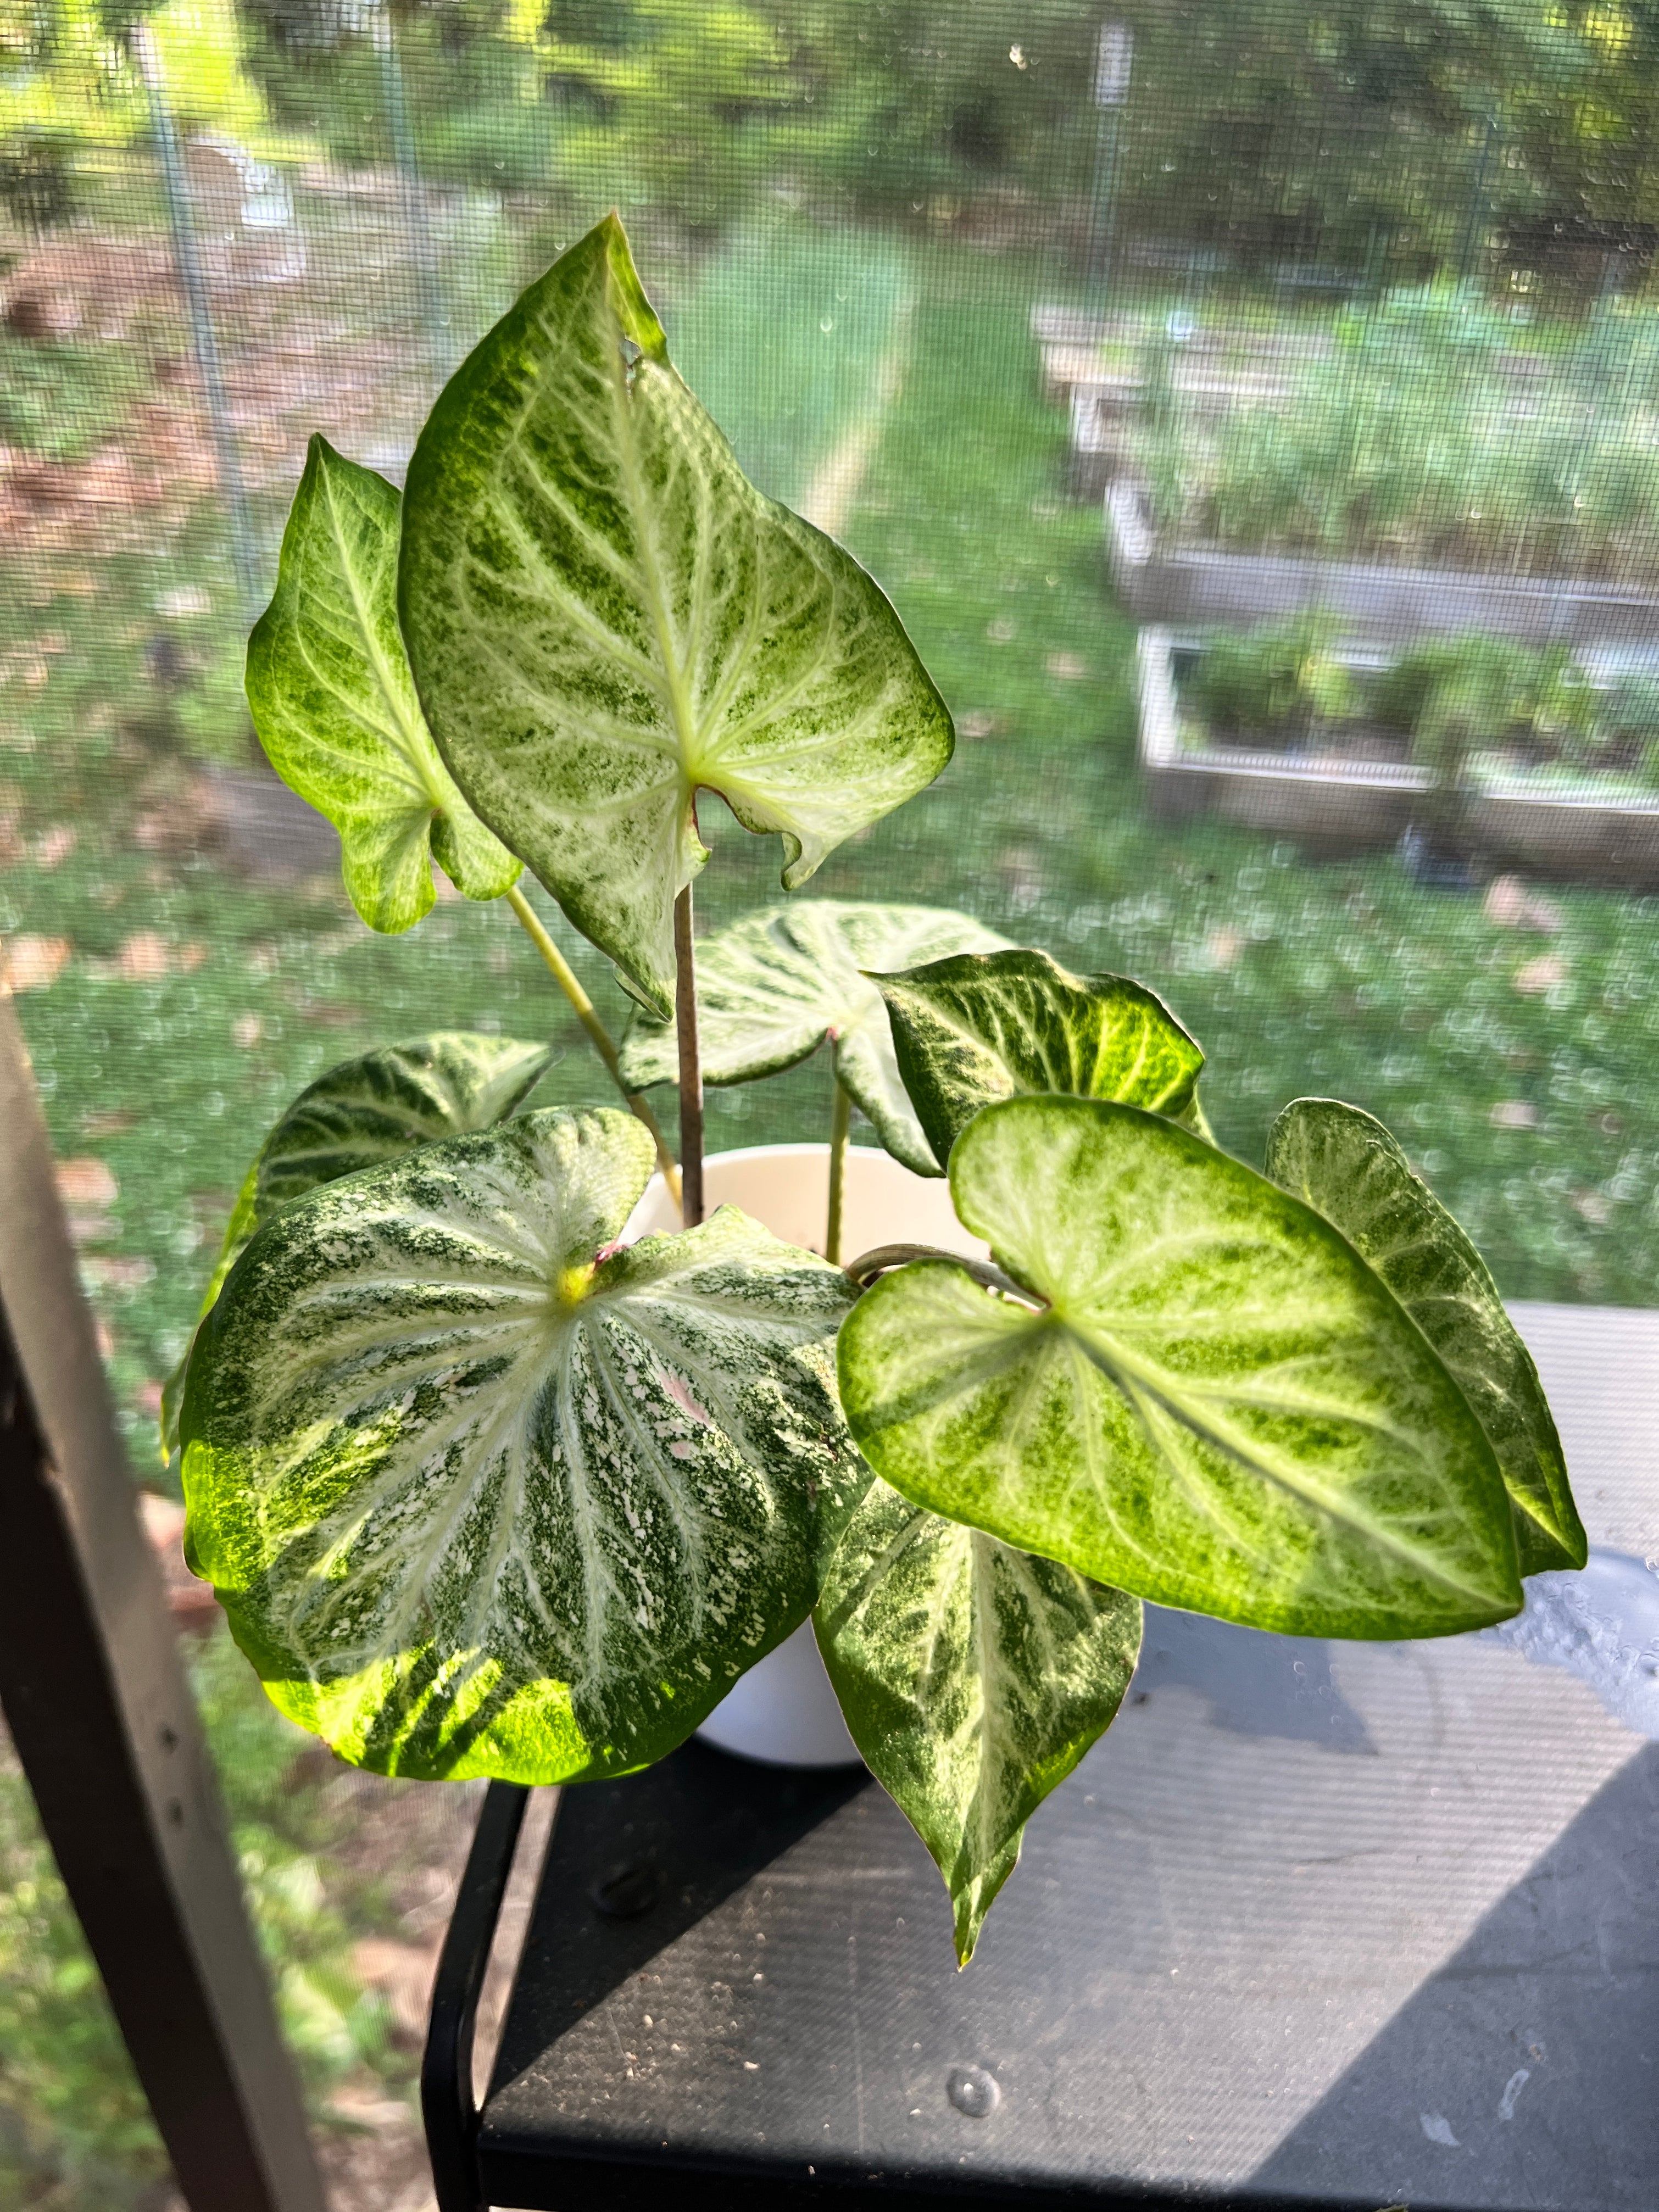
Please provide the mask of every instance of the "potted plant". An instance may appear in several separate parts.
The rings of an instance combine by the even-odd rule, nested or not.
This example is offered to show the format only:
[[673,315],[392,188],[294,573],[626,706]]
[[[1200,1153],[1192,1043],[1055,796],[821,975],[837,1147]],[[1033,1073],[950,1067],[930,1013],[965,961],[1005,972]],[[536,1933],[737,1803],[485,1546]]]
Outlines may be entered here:
[[[1118,976],[1078,976],[958,915],[793,900],[695,948],[690,885],[706,860],[697,811],[720,797],[746,830],[782,836],[791,891],[848,836],[921,791],[951,757],[951,718],[882,592],[840,546],[755,491],[680,379],[613,216],[566,252],[479,344],[434,406],[402,494],[314,442],[248,665],[255,724],[277,769],[338,825],[349,892],[372,927],[406,928],[431,904],[434,859],[466,896],[507,902],[573,996],[623,1105],[526,1109],[548,1054],[538,1043],[447,1035],[374,1052],[312,1085],[263,1143],[169,1410],[182,1443],[188,1551],[278,1706],[349,1760],[394,1775],[568,1782],[623,1773],[667,1753],[809,1618],[854,1741],[941,1865],[965,1962],[1032,1811],[1112,1720],[1135,1663],[1143,1597],[1297,1634],[1393,1638],[1453,1633],[1516,1612],[1524,1572],[1583,1562],[1585,1546],[1539,1381],[1476,1253],[1377,1123],[1348,1106],[1303,1099],[1280,1115],[1262,1176],[1214,1146],[1196,1095],[1203,1054],[1153,993]],[[702,1084],[759,1079],[830,1041],[836,1075],[828,1144],[768,1161],[702,1160]],[[641,1010],[622,1051],[606,1037],[517,880],[524,866],[614,963]],[[678,1083],[680,1181],[641,1091]],[[855,1107],[884,1149],[848,1151]]]

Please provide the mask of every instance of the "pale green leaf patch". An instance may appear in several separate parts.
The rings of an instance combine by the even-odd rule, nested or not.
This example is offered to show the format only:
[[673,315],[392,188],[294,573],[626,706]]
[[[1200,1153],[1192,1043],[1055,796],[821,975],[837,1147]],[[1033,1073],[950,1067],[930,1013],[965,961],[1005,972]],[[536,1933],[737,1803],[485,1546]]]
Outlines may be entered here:
[[[518,1109],[555,1057],[551,1047],[483,1033],[439,1032],[408,1042],[380,1048],[330,1069],[301,1092],[270,1131],[248,1172],[232,1212],[197,1319],[197,1328],[213,1306],[232,1267],[258,1229],[279,1206],[320,1185],[401,1156],[418,1146],[495,1125]],[[160,1414],[161,1452],[165,1462],[179,1449],[179,1415],[195,1334],[164,1388]]]
[[653,1168],[653,1146],[636,1119],[617,1111],[537,1112],[324,1186],[281,1208],[252,1241],[227,1281],[191,1359],[183,1421],[188,1557],[217,1589],[236,1636],[280,1708],[351,1761],[390,1774],[550,1781],[620,1773],[665,1754],[696,1728],[739,1674],[807,1616],[846,1519],[870,1480],[842,1422],[833,1385],[833,1337],[852,1294],[841,1272],[779,1241],[732,1207],[688,1233],[611,1249]]
[[443,757],[477,812],[511,840],[570,918],[662,1018],[672,1014],[672,903],[707,860],[693,804],[699,789],[718,793],[746,829],[782,836],[785,888],[799,888],[836,845],[922,789],[944,768],[954,743],[949,715],[884,595],[846,550],[747,483],[717,427],[678,374],[614,215],[562,255],[477,347],[441,394],[416,447],[406,488],[398,603],[419,694]]
[[[912,1108],[895,1058],[892,1031],[878,985],[866,971],[915,966],[952,953],[991,951],[1007,942],[964,914],[926,907],[803,899],[756,914],[698,943],[695,955],[703,1080],[714,1085],[743,1083],[776,1073],[807,1058],[827,1037],[832,1043],[836,1078],[872,1124],[885,1149],[917,1174],[937,1176],[940,1172]],[[642,1012],[635,1018],[621,1057],[624,1080],[636,1091],[678,1079],[674,1026]]]
[[1201,1050],[1156,994],[1135,981],[1115,975],[1074,976],[1042,951],[973,951],[876,978],[890,1018],[898,1073],[941,1168],[963,1128],[982,1106],[1022,1095],[1066,1094],[1127,1103],[1180,1119],[1196,1113],[1195,1084],[1205,1060]]
[[1474,1243],[1412,1166],[1395,1138],[1370,1114],[1335,1101],[1309,1098],[1287,1105],[1269,1132],[1267,1174],[1332,1222],[1373,1267],[1430,1341],[1456,1380],[1492,1444],[1512,1502],[1522,1573],[1583,1566],[1588,1556],[1587,1539],[1573,1500],[1560,1441],[1531,1356],[1504,1310],[1498,1288]]
[[504,894],[520,873],[520,863],[474,816],[440,757],[420,709],[397,620],[395,598],[400,500],[395,487],[313,436],[284,533],[276,593],[250,637],[246,688],[258,736],[277,773],[340,832],[345,884],[360,916],[374,930],[394,934],[413,926],[434,902],[431,862],[434,856],[466,896],[486,901]]
[[957,1961],[968,1964],[989,1907],[1017,1861],[1024,1823],[1114,1719],[1134,1668],[1142,1630],[1139,1600],[916,1506],[878,1480],[852,1518],[834,1559],[814,1618],[815,1633],[852,1735],[872,1771],[912,1821],[940,1869],[952,1899]]
[[921,1261],[887,1275],[861,1298],[841,1334],[841,1393],[854,1436],[878,1474],[914,1502],[1152,1601],[1292,1634],[1388,1638],[1453,1632],[1505,1618],[1522,1602],[1511,1513],[1492,1449],[1452,1376],[1377,1274],[1316,1211],[1169,1120],[1129,1106],[1067,1097],[1029,1097],[986,1107],[957,1139],[949,1173],[957,1213],[1031,1300],[990,1293],[953,1260]]

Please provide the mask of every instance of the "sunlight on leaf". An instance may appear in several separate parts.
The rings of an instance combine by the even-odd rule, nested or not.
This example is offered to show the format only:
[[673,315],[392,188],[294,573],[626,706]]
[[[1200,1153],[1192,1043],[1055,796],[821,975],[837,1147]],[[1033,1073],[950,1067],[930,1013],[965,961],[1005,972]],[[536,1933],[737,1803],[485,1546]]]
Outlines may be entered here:
[[504,831],[564,909],[661,1017],[672,1014],[672,902],[707,860],[692,804],[699,788],[719,793],[746,829],[783,837],[786,889],[804,884],[835,846],[916,793],[939,773],[952,750],[951,719],[884,595],[846,550],[748,483],[720,431],[677,374],[614,215],[561,257],[483,340],[439,397],[408,471],[398,607],[421,698],[445,759],[482,817]]
[[1492,1444],[1514,1507],[1517,1545],[1522,1574],[1585,1565],[1588,1541],[1573,1501],[1560,1441],[1534,1364],[1476,1248],[1442,1203],[1413,1170],[1402,1149],[1381,1123],[1360,1109],[1332,1100],[1303,1099],[1286,1106],[1269,1132],[1267,1174],[1327,1218],[1367,1260],[1425,1335],[1458,1382]]
[[322,1188],[279,1210],[245,1250],[205,1324],[190,1370],[182,1425],[189,1559],[216,1588],[236,1636],[279,1708],[351,1761],[389,1774],[543,1781],[620,1773],[662,1755],[690,1733],[740,1673],[806,1618],[844,1522],[870,1480],[840,1418],[833,1388],[833,1336],[852,1294],[844,1275],[727,1207],[696,1230],[608,1252],[653,1170],[654,1151],[637,1120],[617,1111],[533,1113]]
[[313,436],[285,531],[276,595],[250,637],[246,688],[257,732],[267,756],[287,783],[332,823],[341,836],[344,883],[360,915],[374,929],[392,934],[413,926],[434,904],[431,860],[434,856],[466,896],[486,901],[503,894],[519,877],[520,863],[473,815],[441,761],[421,713],[397,623],[395,601],[399,493],[380,477],[342,458],[319,436]]
[[1447,1633],[1504,1619],[1522,1602],[1511,1515],[1492,1450],[1452,1376],[1382,1281],[1340,1235],[1304,1203],[1168,1120],[1121,1105],[1056,1097],[1014,1099],[984,1109],[957,1140],[949,1174],[957,1212],[1032,1302],[988,1292],[953,1260],[927,1260],[888,1274],[858,1302],[840,1338],[841,1394],[854,1437],[878,1473],[914,1501],[1143,1597],[1290,1634],[1372,1638]]
[[1154,993],[1116,975],[1075,977],[1041,951],[1009,950],[934,961],[875,979],[888,1007],[900,1076],[941,1167],[966,1123],[986,1104],[1019,1095],[1067,1094],[1130,1104],[1180,1119],[1193,1115],[1203,1053]]

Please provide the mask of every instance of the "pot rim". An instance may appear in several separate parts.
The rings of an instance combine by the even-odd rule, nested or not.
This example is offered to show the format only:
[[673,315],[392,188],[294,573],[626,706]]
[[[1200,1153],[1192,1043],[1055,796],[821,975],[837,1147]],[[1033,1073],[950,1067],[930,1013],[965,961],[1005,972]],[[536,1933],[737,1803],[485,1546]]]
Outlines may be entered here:
[[[827,1154],[830,1148],[825,1140],[771,1144],[735,1148],[704,1154],[704,1168],[714,1162]],[[915,1174],[880,1145],[849,1143],[848,1150],[886,1158],[907,1174]],[[940,1179],[918,1176],[915,1179],[923,1182]]]

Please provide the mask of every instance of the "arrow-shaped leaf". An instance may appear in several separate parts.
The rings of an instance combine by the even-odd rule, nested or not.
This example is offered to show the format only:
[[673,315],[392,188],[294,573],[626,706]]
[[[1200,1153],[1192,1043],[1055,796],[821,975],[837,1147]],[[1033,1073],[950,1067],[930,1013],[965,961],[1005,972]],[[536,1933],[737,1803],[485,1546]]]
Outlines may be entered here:
[[834,1546],[870,1478],[845,1433],[832,1387],[832,1338],[851,1294],[842,1274],[726,1207],[697,1230],[608,1253],[655,1164],[649,1137],[629,1115],[558,1109],[532,1114],[315,1190],[276,1213],[242,1255],[204,1327],[189,1374],[183,1425],[189,1557],[217,1589],[237,1637],[280,1708],[352,1761],[387,1773],[432,1777],[487,1774],[534,1783],[621,1772],[660,1756],[690,1733],[739,1674],[807,1616]]
[[[874,1126],[885,1148],[915,1172],[929,1176],[939,1173],[909,1103],[895,1060],[892,1034],[880,994],[865,971],[910,966],[953,952],[989,951],[1006,942],[965,915],[932,908],[804,899],[750,916],[697,944],[696,957],[701,1051],[704,1081],[717,1085],[746,1082],[787,1069],[832,1039],[836,1078]],[[622,1055],[623,1080],[635,1091],[678,1079],[674,1027],[642,1012],[635,1016]]]
[[[515,1111],[553,1060],[552,1048],[481,1033],[442,1032],[376,1050],[328,1070],[299,1095],[271,1130],[243,1182],[198,1316],[198,1324],[210,1311],[231,1269],[258,1229],[280,1206],[324,1183],[395,1158],[418,1146],[493,1126]],[[167,1462],[179,1448],[179,1413],[194,1336],[164,1389],[160,1414],[161,1455]]]
[[1158,997],[1136,981],[1114,975],[1075,976],[1039,951],[1006,950],[941,958],[877,979],[890,1018],[899,1075],[941,1167],[971,1116],[993,1102],[1021,1095],[1067,1094],[1127,1103],[1179,1119],[1192,1116],[1203,1053]]
[[1425,1335],[1458,1382],[1492,1444],[1512,1501],[1522,1573],[1584,1565],[1588,1540],[1573,1502],[1560,1441],[1531,1356],[1507,1315],[1493,1279],[1472,1241],[1410,1165],[1401,1148],[1379,1121],[1360,1109],[1331,1100],[1303,1099],[1286,1106],[1269,1134],[1266,1167],[1270,1176],[1327,1218],[1366,1259]]
[[566,912],[665,1018],[672,1012],[672,902],[707,860],[692,807],[698,788],[717,792],[747,829],[783,836],[786,888],[798,888],[838,843],[922,789],[948,761],[953,739],[948,714],[883,592],[843,549],[748,483],[720,431],[676,373],[614,216],[562,256],[484,339],[445,388],[422,433],[408,472],[399,588],[399,611],[422,701],[444,757],[478,814],[506,832]]
[[1376,1274],[1315,1211],[1173,1122],[1130,1107],[1066,1097],[1028,1097],[988,1107],[964,1129],[950,1158],[957,1213],[1032,1301],[990,1293],[953,1260],[918,1261],[881,1279],[856,1305],[840,1337],[841,1391],[853,1433],[878,1473],[914,1501],[1143,1597],[1291,1634],[1374,1638],[1447,1633],[1505,1618],[1521,1604],[1511,1512],[1492,1449],[1452,1376]]
[[379,932],[398,933],[419,920],[434,902],[430,863],[434,856],[466,896],[487,901],[503,894],[519,877],[520,863],[474,816],[438,755],[419,708],[395,613],[399,493],[380,476],[343,458],[315,435],[285,529],[276,594],[250,637],[246,688],[257,732],[267,756],[288,784],[329,819],[341,835],[345,885],[362,918]]
[[555,1051],[549,1046],[483,1033],[449,1031],[374,1050],[327,1071],[298,1096],[272,1130],[258,1160],[256,1209],[261,1222],[276,1208],[322,1184],[397,1158],[420,1146],[491,1127],[514,1114],[552,1063]]
[[990,1905],[1017,1860],[1023,1824],[1114,1718],[1134,1668],[1142,1628],[1139,1601],[915,1506],[878,1480],[853,1516],[834,1559],[814,1618],[816,1635],[851,1734],[872,1769],[914,1824],[939,1867],[953,1899],[958,1962],[967,1964]]

